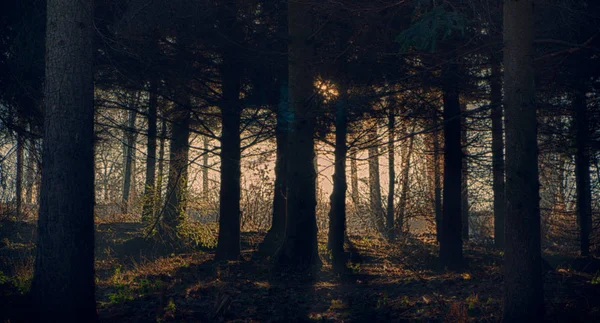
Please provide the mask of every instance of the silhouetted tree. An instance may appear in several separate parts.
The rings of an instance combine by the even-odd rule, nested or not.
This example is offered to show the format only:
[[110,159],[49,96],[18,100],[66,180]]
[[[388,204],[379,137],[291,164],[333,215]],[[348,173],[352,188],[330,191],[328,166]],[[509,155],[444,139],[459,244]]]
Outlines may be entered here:
[[462,197],[462,160],[461,137],[461,113],[458,84],[459,78],[459,67],[457,62],[451,61],[442,67],[442,87],[444,108],[443,112],[445,145],[444,146],[444,174],[443,207],[440,248],[440,259],[443,266],[455,268],[463,265],[461,230],[462,231],[461,217]]
[[316,115],[313,82],[313,76],[309,68],[312,54],[312,50],[310,42],[311,27],[310,4],[304,2],[288,1],[289,59],[289,76],[288,83],[290,108],[293,114],[293,119],[288,137],[288,147],[293,148],[288,150],[289,161],[287,174],[288,182],[286,232],[282,245],[276,255],[279,264],[291,266],[300,269],[308,269],[321,263],[318,254],[316,212],[316,174],[314,168],[314,135]]
[[92,61],[93,55],[93,2],[86,0],[48,0],[47,5],[46,67],[45,94],[45,111],[41,200],[39,215],[37,249],[31,293],[36,321],[97,321],[94,285],[94,150],[93,146],[94,126],[94,113],[93,102],[94,90]]
[[510,0],[504,2],[504,96],[506,143],[506,202],[504,276],[504,297],[503,320],[507,322],[535,321],[544,316],[543,286],[541,275],[541,263],[539,191],[538,165],[537,128],[534,82],[534,51],[533,46],[534,24],[534,3],[530,0]]

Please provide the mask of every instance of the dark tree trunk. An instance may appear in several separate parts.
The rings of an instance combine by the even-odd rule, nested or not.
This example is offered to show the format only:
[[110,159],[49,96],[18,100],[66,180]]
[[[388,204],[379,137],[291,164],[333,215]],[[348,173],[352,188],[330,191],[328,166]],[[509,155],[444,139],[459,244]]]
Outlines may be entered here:
[[359,207],[360,199],[358,188],[358,178],[357,155],[357,149],[351,149],[350,152],[351,178],[352,200],[355,210]]
[[575,166],[577,201],[577,214],[579,223],[580,235],[580,250],[581,256],[585,257],[589,256],[590,246],[590,235],[592,230],[590,176],[590,154],[588,146],[589,134],[589,130],[587,116],[587,108],[586,95],[583,84],[579,84],[575,90],[575,96],[573,100],[574,112],[574,123],[576,135],[576,145]]
[[309,269],[321,264],[318,254],[316,212],[316,175],[314,167],[315,150],[313,137],[315,128],[316,118],[314,104],[312,98],[314,89],[312,75],[309,69],[312,52],[309,39],[311,32],[310,4],[296,1],[288,1],[289,51],[289,80],[288,78],[290,108],[294,116],[292,123],[292,130],[289,136],[288,147],[294,147],[288,151],[288,201],[286,229],[286,234],[282,245],[277,254],[279,264],[294,267],[299,270]]
[[133,111],[129,111],[127,127],[124,131],[124,171],[123,180],[122,203],[122,213],[127,213],[129,204],[130,195],[132,183],[133,166],[134,160],[133,156],[135,147],[135,134],[136,110],[131,110]]
[[165,146],[165,142],[167,135],[167,124],[165,119],[161,119],[161,130],[159,142],[160,142],[159,146],[158,167],[157,173],[158,172],[155,189],[156,191],[156,201],[157,205],[163,204],[162,197],[162,192],[164,173],[164,162]]
[[379,166],[379,152],[378,145],[379,141],[377,137],[377,130],[375,127],[369,134],[369,140],[370,146],[368,149],[369,182],[369,193],[370,209],[371,213],[374,218],[374,221],[378,231],[383,234],[385,233],[385,229],[384,218],[385,214],[382,206],[381,189]]
[[541,256],[537,130],[534,81],[534,56],[533,41],[534,29],[533,0],[506,0],[504,4],[504,95],[506,142],[506,215],[505,223],[504,290],[503,322],[529,322],[538,321],[544,316],[543,283],[541,276]]
[[152,80],[150,84],[149,93],[148,118],[147,148],[146,171],[144,198],[144,204],[142,212],[142,223],[150,223],[154,215],[156,199],[155,188],[156,149],[157,125],[157,80]]
[[190,113],[187,106],[174,106],[172,117],[168,179],[165,196],[165,205],[163,219],[160,231],[162,237],[166,243],[176,243],[178,239],[176,235],[178,227],[185,218],[187,194],[188,167],[189,159],[189,121]]
[[94,134],[93,81],[93,6],[90,0],[47,0],[45,108],[41,200],[38,223],[37,247],[34,274],[31,290],[34,321],[75,322],[93,322],[97,320],[94,285],[94,159],[93,138]]
[[433,125],[434,129],[432,133],[433,139],[433,152],[434,174],[434,207],[435,211],[436,233],[437,242],[441,242],[442,222],[442,216],[443,212],[442,207],[442,192],[441,175],[439,153],[440,149],[439,144],[439,140],[438,119],[437,114],[434,110],[433,115]]
[[203,143],[204,153],[202,161],[203,168],[202,169],[202,187],[203,197],[205,201],[207,201],[209,197],[209,180],[208,175],[209,165],[209,157],[208,153],[209,149],[209,139],[206,135],[203,138]]
[[442,266],[453,268],[460,268],[463,264],[461,229],[462,231],[461,210],[462,198],[461,194],[462,170],[461,128],[459,92],[457,84],[458,80],[458,66],[456,62],[450,62],[443,67],[442,74],[442,85],[444,109],[443,113],[445,146],[444,147],[444,178],[442,228],[439,254]]
[[262,256],[272,256],[280,245],[284,238],[287,209],[287,180],[286,176],[287,160],[287,146],[288,134],[290,125],[288,120],[289,116],[288,88],[287,84],[283,84],[281,88],[279,110],[277,114],[276,137],[276,154],[275,175],[272,222],[271,226],[263,242],[258,248]]
[[492,132],[492,160],[493,182],[493,188],[494,200],[493,204],[494,212],[494,235],[495,247],[499,249],[504,249],[504,232],[505,210],[504,148],[502,117],[502,89],[500,63],[498,58],[491,56],[491,73],[490,84],[491,94],[490,98],[491,108]]
[[406,150],[405,160],[403,161],[402,178],[402,186],[399,205],[398,227],[400,232],[403,232],[404,228],[404,224],[406,215],[406,207],[408,199],[410,181],[409,178],[414,141],[414,136],[410,136],[408,146]]
[[389,180],[388,193],[387,206],[386,223],[387,237],[391,240],[395,238],[394,221],[394,213],[395,209],[394,205],[395,189],[395,149],[394,145],[395,137],[395,102],[391,100],[388,115],[388,166]]
[[347,90],[344,84],[340,81],[339,90],[340,94],[336,102],[335,119],[335,159],[334,163],[335,167],[333,178],[333,189],[330,200],[331,205],[329,215],[328,250],[331,250],[332,263],[336,269],[343,268],[345,264],[344,249],[344,241],[346,225],[346,192],[347,188],[346,171],[346,161],[347,147],[346,143],[347,137]]
[[[218,243],[215,258],[217,260],[238,260],[240,256],[240,190],[241,167],[240,163],[241,153],[240,128],[241,119],[241,107],[239,96],[241,85],[241,66],[237,60],[236,48],[226,48],[221,69],[222,81],[222,123],[221,146],[220,198],[219,202],[220,210]],[[235,21],[235,16],[229,18]]]
[[[36,165],[37,164],[36,157],[36,148],[35,139],[31,138],[29,142],[29,146],[27,162],[27,170],[25,182],[26,182],[25,203],[30,204],[35,204],[34,192],[36,184],[36,174],[37,170]],[[30,125],[30,132],[32,129]]]
[[462,225],[461,236],[463,241],[469,241],[469,215],[468,192],[468,151],[467,144],[468,146],[467,122],[465,114],[466,109],[464,105],[461,106],[461,111],[463,114],[461,117],[461,139],[462,155],[461,153],[462,161],[461,184],[461,219]]
[[15,203],[16,201],[15,210],[15,216],[17,220],[21,220],[22,213],[23,195],[23,187],[24,155],[24,147],[25,139],[21,129],[22,123],[19,119],[19,129],[16,134],[17,139],[16,156],[16,167],[15,190]]
[[[259,246],[259,252],[262,256],[269,257],[273,256],[282,243],[285,233],[285,229],[287,213],[287,179],[286,175],[287,163],[287,150],[288,134],[290,130],[290,113],[288,91],[288,55],[282,55],[278,65],[278,74],[280,78],[277,83],[279,86],[279,103],[277,109],[277,122],[275,131],[276,141],[275,177],[271,226],[263,241]],[[284,40],[287,36],[288,31],[287,14],[287,4],[283,1],[276,2],[278,9],[278,27],[277,32]],[[287,53],[287,42],[281,42],[281,51]]]

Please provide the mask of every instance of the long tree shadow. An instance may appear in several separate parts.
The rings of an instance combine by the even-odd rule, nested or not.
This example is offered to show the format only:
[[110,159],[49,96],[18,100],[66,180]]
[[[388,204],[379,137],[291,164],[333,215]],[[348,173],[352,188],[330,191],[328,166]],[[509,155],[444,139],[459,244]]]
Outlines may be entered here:
[[[284,271],[273,271],[269,262],[252,256],[260,239],[257,235],[243,236],[243,261],[215,262],[213,252],[177,253],[146,260],[112,275],[99,283],[100,314],[103,321],[145,322],[150,321],[220,322],[227,321],[296,322],[319,321],[323,322],[408,321],[467,321],[496,322],[500,320],[502,301],[502,268],[498,263],[499,253],[467,243],[465,255],[469,259],[470,267],[461,272],[443,271],[436,266],[437,246],[415,239],[401,239],[390,243],[375,239],[352,239],[362,262],[348,262],[346,271],[335,271],[323,254],[324,267],[310,279]],[[554,318],[570,318],[578,320],[597,318],[599,311],[592,313],[598,302],[589,299],[600,299],[597,287],[590,283],[591,276],[565,271],[554,271],[546,277],[548,294],[547,303]],[[564,303],[570,299],[583,302],[587,297],[588,305]]]

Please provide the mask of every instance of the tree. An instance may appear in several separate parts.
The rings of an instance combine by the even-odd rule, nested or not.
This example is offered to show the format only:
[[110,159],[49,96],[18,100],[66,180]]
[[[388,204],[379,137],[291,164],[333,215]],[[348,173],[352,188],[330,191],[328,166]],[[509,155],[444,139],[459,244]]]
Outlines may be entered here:
[[[189,150],[190,118],[189,102],[187,99],[185,103],[174,106],[171,112],[171,132],[169,158],[169,164],[168,179],[165,197],[165,206],[162,224],[160,228],[162,238],[168,243],[177,243],[178,238],[176,234],[179,225],[183,222],[186,210]],[[179,94],[186,97],[184,92]]]
[[[123,156],[124,160],[123,184],[122,199],[122,213],[127,213],[130,200],[132,181],[134,178],[133,174],[135,173],[134,169],[135,159],[134,161],[135,147],[135,140],[136,136],[135,131],[135,127],[137,112],[135,109],[128,112],[127,125],[124,130],[123,148],[124,152]],[[138,102],[137,98],[134,102]],[[134,182],[132,186],[136,186]]]
[[159,144],[158,163],[157,171],[158,173],[156,183],[156,199],[157,203],[162,203],[162,198],[164,170],[165,141],[167,136],[167,123],[164,117],[161,121],[161,127]]
[[395,141],[395,100],[391,99],[389,104],[388,115],[388,171],[389,175],[388,192],[386,216],[386,231],[388,239],[392,240],[395,236],[394,227],[394,213],[395,183],[396,179],[395,170],[395,149],[394,145]]
[[339,81],[339,96],[336,101],[335,110],[335,154],[333,182],[333,191],[331,195],[331,206],[329,214],[329,223],[328,248],[331,252],[332,262],[336,269],[341,268],[345,265],[344,248],[344,243],[346,220],[346,192],[347,188],[346,171],[347,140],[348,124],[347,120],[348,100],[348,91],[346,85],[346,80]]
[[504,248],[504,236],[505,232],[504,228],[505,214],[505,191],[504,148],[504,144],[502,120],[503,111],[502,102],[502,82],[500,72],[500,60],[491,54],[490,58],[491,62],[490,89],[491,120],[492,122],[492,160],[493,184],[494,203],[493,201],[494,219],[494,237],[495,247],[499,249]]
[[236,19],[237,8],[236,1],[228,1],[225,7],[224,22],[230,44],[223,49],[223,62],[221,66],[222,90],[221,110],[222,122],[221,147],[221,172],[219,208],[220,210],[218,244],[215,259],[220,260],[237,260],[240,256],[240,186],[241,168],[240,164],[241,154],[241,143],[240,134],[241,112],[242,107],[239,96],[242,84],[242,66],[239,56],[240,49],[237,45],[241,38]]
[[309,69],[312,50],[310,43],[311,28],[310,5],[304,2],[288,1],[289,64],[288,71],[289,104],[294,117],[292,121],[290,133],[288,139],[289,154],[289,161],[287,174],[288,180],[288,197],[286,229],[286,235],[276,257],[279,264],[294,267],[300,270],[306,270],[321,264],[318,254],[316,212],[316,175],[314,167],[314,132],[316,120],[316,115],[314,98],[313,79]]
[[[271,226],[259,248],[259,252],[264,256],[271,256],[276,252],[284,238],[286,228],[287,206],[287,176],[288,154],[287,150],[288,138],[288,134],[290,130],[290,110],[288,94],[288,55],[280,55],[280,60],[277,59],[279,80],[276,85],[279,89],[279,101],[277,105],[275,132],[276,147],[275,176]],[[277,1],[277,33],[279,38],[287,40],[288,27],[287,22],[287,1]],[[281,52],[287,53],[287,41],[279,41],[281,48]]]
[[157,134],[157,107],[158,103],[157,92],[157,80],[152,80],[149,85],[148,120],[147,143],[146,172],[146,176],[144,194],[144,203],[142,213],[142,223],[149,223],[154,214],[156,200],[155,191],[156,150],[157,144],[156,140]]
[[467,128],[466,107],[463,103],[461,107],[461,156],[462,161],[461,166],[461,222],[462,226],[461,231],[461,237],[463,241],[469,241],[469,209],[468,178],[469,174],[468,165],[468,135]]
[[543,289],[541,274],[540,217],[539,200],[537,128],[534,82],[534,51],[533,47],[534,23],[534,4],[532,0],[509,0],[504,3],[504,95],[506,141],[506,216],[505,224],[504,293],[503,320],[507,322],[532,321],[539,320],[544,314]]
[[442,265],[451,268],[457,268],[463,266],[462,243],[461,233],[462,229],[461,219],[462,197],[462,164],[460,102],[457,82],[459,70],[458,62],[452,61],[442,67],[442,88],[444,109],[443,113],[444,125],[444,180],[441,236],[439,257]]
[[368,157],[369,179],[369,191],[370,211],[374,217],[375,222],[377,229],[381,234],[385,233],[385,225],[384,220],[385,214],[382,203],[381,192],[381,187],[379,167],[379,140],[377,132],[377,124],[374,124],[370,130],[368,136],[369,140]]
[[[20,220],[22,215],[23,193],[23,187],[24,155],[24,151],[25,139],[22,131],[17,131],[16,166],[16,177],[15,179],[16,183],[15,187],[16,203],[15,210],[16,208],[16,219]],[[19,122],[19,127],[22,127],[22,122]]]
[[38,224],[37,251],[31,293],[36,315],[35,320],[52,321],[97,321],[94,290],[94,152],[93,145],[94,113],[93,102],[94,90],[92,60],[93,56],[93,0],[47,0],[47,13],[45,108],[41,201]]
[[[410,172],[411,164],[411,158],[413,153],[414,139],[414,135],[408,139],[408,144],[406,148],[406,152],[403,156],[403,161],[401,189],[400,199],[398,207],[399,207],[398,224],[399,230],[401,233],[404,229],[404,224],[406,216],[406,208],[408,199],[410,180],[409,176]],[[413,131],[414,133],[414,126]]]
[[588,144],[589,140],[589,129],[587,115],[587,101],[586,97],[585,84],[578,84],[575,89],[574,97],[572,103],[574,110],[574,123],[576,138],[575,143],[576,147],[575,160],[575,164],[577,211],[577,215],[579,223],[580,237],[580,253],[583,258],[589,256],[590,248],[590,238],[592,227],[592,213],[590,181],[590,156]]
[[437,113],[437,109],[432,109],[432,122],[433,126],[432,137],[432,142],[433,154],[432,158],[433,166],[433,181],[434,195],[433,193],[435,215],[436,231],[436,238],[438,242],[441,242],[442,222],[443,207],[442,206],[442,190],[440,165],[439,156],[439,126]]
[[357,154],[357,149],[353,148],[350,149],[351,179],[351,197],[354,209],[358,209],[360,201],[358,187],[358,177]]

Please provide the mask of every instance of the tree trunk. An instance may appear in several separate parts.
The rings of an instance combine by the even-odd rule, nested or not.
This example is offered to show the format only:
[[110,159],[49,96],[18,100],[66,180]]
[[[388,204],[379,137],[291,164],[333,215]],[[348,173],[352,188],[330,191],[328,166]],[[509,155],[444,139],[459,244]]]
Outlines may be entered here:
[[94,158],[93,139],[94,135],[93,80],[93,6],[91,0],[47,0],[45,107],[41,199],[38,223],[37,249],[31,292],[34,321],[77,322],[97,322],[94,284]]
[[358,209],[360,203],[360,199],[358,185],[358,178],[357,155],[357,149],[351,149],[350,152],[351,178],[352,200],[353,205],[355,210],[359,210]]
[[294,267],[299,270],[308,269],[321,264],[318,254],[316,212],[316,174],[314,168],[314,159],[315,153],[313,136],[315,127],[316,119],[313,97],[313,78],[309,69],[312,52],[309,39],[311,32],[310,4],[296,1],[288,1],[289,60],[288,65],[289,79],[288,79],[290,107],[294,117],[288,143],[289,151],[288,178],[288,201],[286,229],[286,234],[282,245],[277,254],[279,264]]
[[498,58],[491,56],[491,73],[490,84],[491,94],[490,98],[491,108],[492,130],[492,160],[493,182],[493,190],[494,200],[493,204],[494,212],[494,235],[495,247],[499,249],[504,249],[504,235],[505,207],[504,150],[504,145],[502,119],[502,89],[500,63]]
[[544,311],[543,284],[541,276],[541,256],[538,164],[537,129],[534,81],[534,56],[533,41],[534,29],[533,0],[509,0],[504,2],[504,95],[506,142],[506,200],[504,278],[505,285],[504,294],[503,321],[510,322],[538,321],[543,317]]
[[[282,55],[281,61],[277,60],[278,66],[278,74],[282,78],[277,83],[279,86],[279,102],[277,112],[277,122],[275,131],[276,143],[275,179],[274,188],[271,227],[267,233],[263,241],[259,246],[259,253],[263,256],[269,257],[273,256],[282,243],[285,233],[285,229],[287,213],[287,179],[286,171],[288,163],[287,150],[288,134],[290,130],[290,124],[291,114],[289,105],[288,88],[288,55]],[[278,33],[282,38],[286,37],[288,32],[287,15],[287,8],[286,3],[278,0],[277,5],[282,5],[278,8]],[[287,53],[287,42],[281,42],[281,51]]]
[[442,216],[443,212],[442,207],[442,191],[441,176],[440,163],[439,152],[440,148],[439,145],[439,141],[438,118],[435,110],[433,113],[433,125],[434,129],[432,133],[433,139],[433,152],[434,174],[434,198],[436,230],[436,238],[439,244],[441,243],[442,223]]
[[[414,135],[409,138],[408,148],[407,146],[406,154],[404,157],[402,173],[402,186],[400,199],[399,204],[399,210],[398,223],[399,231],[403,232],[404,228],[404,224],[406,215],[406,207],[408,199],[409,187],[410,183],[409,178],[414,141]],[[414,127],[413,130],[414,133]]]
[[587,115],[587,109],[586,94],[582,83],[575,88],[576,93],[573,100],[574,112],[574,123],[576,135],[575,176],[576,174],[577,214],[579,223],[580,235],[580,250],[581,256],[585,257],[589,256],[590,242],[590,236],[592,228],[590,177],[590,154],[588,146],[589,134]]
[[462,225],[461,236],[463,241],[469,241],[469,215],[468,192],[468,149],[467,147],[468,143],[467,122],[465,114],[466,109],[465,105],[461,105],[461,111],[463,114],[461,117],[461,143],[462,151],[461,155],[462,161],[461,184],[461,221]]
[[[222,121],[221,148],[220,197],[219,203],[220,209],[218,243],[215,258],[217,260],[238,260],[240,256],[240,189],[241,167],[240,163],[241,155],[240,125],[241,121],[241,107],[239,96],[241,85],[241,71],[242,67],[237,60],[236,48],[226,48],[221,68],[222,82],[222,93],[223,97],[221,109]],[[230,20],[235,21],[234,15]]]
[[461,214],[461,206],[462,202],[461,189],[462,165],[460,103],[457,83],[459,67],[456,62],[449,62],[442,69],[442,85],[444,109],[443,113],[444,123],[444,178],[442,227],[439,256],[442,266],[454,269],[462,267],[463,263],[461,231],[462,227]]
[[375,127],[369,134],[369,140],[370,146],[368,149],[369,182],[369,188],[370,210],[373,217],[374,215],[374,221],[378,231],[383,234],[385,233],[384,218],[384,212],[382,204],[381,192],[380,187],[381,189],[379,166],[379,154],[377,133],[377,129]]
[[[30,204],[34,204],[36,203],[35,199],[34,194],[36,183],[35,178],[36,180],[36,174],[37,170],[36,165],[37,164],[36,157],[36,150],[35,139],[31,138],[29,142],[30,147],[29,148],[27,162],[27,170],[25,182],[26,182],[25,203]],[[30,131],[32,130],[30,125]]]
[[288,94],[288,87],[286,83],[281,86],[279,109],[277,114],[276,137],[276,154],[275,175],[272,222],[271,226],[263,242],[259,247],[260,253],[264,256],[272,256],[282,242],[285,232],[285,227],[287,211],[286,209],[287,205],[287,185],[286,170],[288,162],[287,157],[287,146],[288,134],[290,125],[288,120],[290,116],[289,109]]
[[159,141],[160,143],[159,147],[158,166],[158,172],[155,189],[156,193],[156,201],[157,205],[163,204],[162,197],[162,192],[164,173],[164,162],[165,146],[165,142],[167,134],[167,124],[165,119],[161,119],[161,132]]
[[209,180],[208,176],[209,164],[209,157],[208,153],[209,149],[209,139],[206,135],[203,138],[203,144],[204,154],[202,160],[202,187],[203,197],[205,201],[208,201],[209,195]]
[[144,196],[144,204],[142,214],[142,222],[147,224],[152,222],[151,220],[154,214],[156,200],[155,187],[156,150],[157,122],[157,80],[152,80],[150,84],[149,93],[148,118],[147,150],[145,187]]
[[187,106],[175,106],[172,115],[171,135],[169,161],[169,171],[165,199],[165,207],[162,224],[160,228],[160,232],[163,239],[168,243],[174,243],[178,240],[176,235],[178,226],[185,218],[187,194],[188,167],[189,159],[189,121],[190,113]]
[[386,224],[387,235],[388,239],[392,240],[395,238],[394,221],[394,213],[395,209],[394,205],[395,189],[395,149],[394,145],[395,137],[395,101],[390,102],[388,114],[388,166],[389,180],[387,205]]
[[20,120],[21,118],[19,115],[19,129],[16,134],[17,139],[16,156],[16,167],[15,190],[15,203],[16,201],[15,210],[15,216],[16,220],[21,220],[22,215],[23,193],[23,182],[24,160],[24,147],[25,139],[21,129],[22,123]]
[[123,180],[122,203],[122,213],[127,213],[129,204],[130,194],[132,183],[133,165],[134,161],[133,157],[135,146],[135,138],[134,133],[136,118],[137,111],[133,110],[128,112],[128,118],[127,127],[124,131],[124,171]]
[[347,137],[347,89],[341,80],[339,87],[339,96],[336,103],[335,118],[335,159],[334,163],[335,167],[333,178],[333,189],[330,200],[331,205],[329,215],[328,250],[331,250],[332,263],[335,269],[339,269],[343,268],[345,264],[344,249],[344,241],[346,225],[346,192],[347,188],[346,171],[346,161],[347,147],[346,143]]

